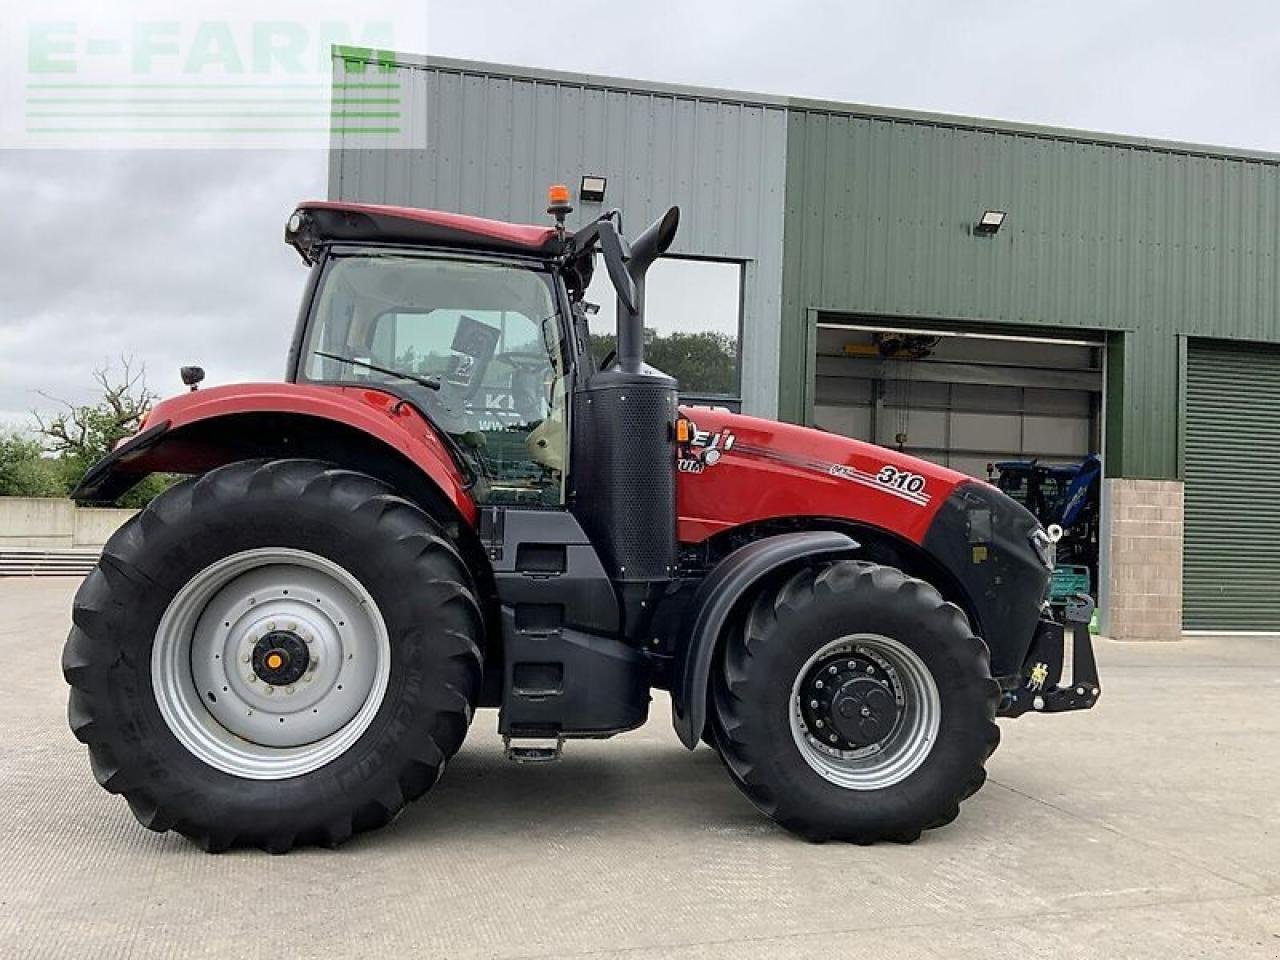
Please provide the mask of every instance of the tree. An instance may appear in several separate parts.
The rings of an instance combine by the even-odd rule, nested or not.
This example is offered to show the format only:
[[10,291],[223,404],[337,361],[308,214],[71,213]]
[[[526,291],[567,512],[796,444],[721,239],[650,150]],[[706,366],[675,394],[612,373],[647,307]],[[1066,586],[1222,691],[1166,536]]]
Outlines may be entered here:
[[32,411],[38,431],[45,439],[50,450],[63,459],[82,463],[86,468],[110,452],[117,442],[136,433],[147,412],[158,397],[147,386],[144,365],[135,365],[133,358],[121,358],[121,374],[116,378],[110,365],[94,370],[93,377],[101,391],[101,399],[92,404],[76,405],[41,392],[43,396],[67,409],[47,419],[37,411]]
[[[138,364],[130,357],[121,357],[118,375],[110,364],[95,370],[92,376],[100,391],[100,398],[93,403],[77,405],[43,393],[41,395],[63,407],[62,411],[49,417],[33,410],[37,430],[47,448],[56,456],[63,494],[69,492],[92,465],[110,452],[119,441],[137,433],[146,414],[158,397],[147,385],[144,365]],[[119,500],[122,506],[143,506],[175,481],[171,475],[156,474],[149,477]]]
[[46,456],[39,442],[16,432],[0,435],[0,496],[47,497],[63,495],[66,491],[58,461]]
[[[738,393],[736,339],[727,334],[712,332],[658,334],[651,329],[646,329],[645,362],[677,379],[682,393],[697,395],[732,395]],[[613,335],[591,334],[591,349],[598,361],[615,348],[616,340]]]

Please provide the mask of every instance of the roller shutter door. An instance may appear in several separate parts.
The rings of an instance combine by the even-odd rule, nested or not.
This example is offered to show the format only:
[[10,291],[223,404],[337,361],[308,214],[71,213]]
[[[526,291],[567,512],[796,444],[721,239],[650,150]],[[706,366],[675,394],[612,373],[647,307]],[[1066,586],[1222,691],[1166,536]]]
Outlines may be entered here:
[[1280,350],[1191,341],[1188,352],[1185,456],[1184,627],[1191,630],[1280,631]]

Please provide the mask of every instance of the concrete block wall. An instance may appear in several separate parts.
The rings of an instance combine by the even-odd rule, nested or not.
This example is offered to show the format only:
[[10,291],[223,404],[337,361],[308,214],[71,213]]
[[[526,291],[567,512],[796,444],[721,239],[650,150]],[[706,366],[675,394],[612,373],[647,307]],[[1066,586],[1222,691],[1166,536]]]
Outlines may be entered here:
[[87,507],[77,507],[74,540],[76,546],[102,546],[126,520],[133,516],[138,511],[131,509]]
[[1184,518],[1183,484],[1179,481],[1120,478],[1105,480],[1110,508],[1110,540],[1104,555],[1109,561],[1107,576],[1108,632],[1116,640],[1180,640],[1182,625],[1182,578]]
[[45,548],[100,547],[135,511],[130,509],[78,507],[71,499],[0,497],[0,548]]

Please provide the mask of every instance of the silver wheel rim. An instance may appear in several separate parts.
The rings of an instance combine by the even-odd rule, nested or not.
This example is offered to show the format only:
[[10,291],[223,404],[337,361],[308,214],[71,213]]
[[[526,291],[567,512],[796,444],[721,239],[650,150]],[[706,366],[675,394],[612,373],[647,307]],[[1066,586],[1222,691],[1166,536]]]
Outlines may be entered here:
[[[810,767],[828,781],[848,790],[879,790],[905,780],[925,762],[936,742],[941,720],[941,699],[931,673],[917,654],[899,640],[876,634],[855,634],[838,639],[817,650],[796,673],[789,705],[790,727],[797,749]],[[805,719],[801,698],[806,679],[817,664],[844,653],[878,663],[885,687],[891,691],[898,706],[898,718],[891,732],[880,741],[858,750],[840,750],[823,743],[822,731],[810,729]]]
[[[285,548],[260,548],[231,555],[201,570],[177,592],[160,621],[152,647],[151,672],[154,696],[166,724],[185,749],[210,766],[239,777],[262,780],[293,778],[320,768],[348,750],[368,728],[383,701],[390,672],[390,647],[387,629],[376,603],[356,578],[339,565],[314,553]],[[265,665],[286,662],[286,672],[274,673]]]

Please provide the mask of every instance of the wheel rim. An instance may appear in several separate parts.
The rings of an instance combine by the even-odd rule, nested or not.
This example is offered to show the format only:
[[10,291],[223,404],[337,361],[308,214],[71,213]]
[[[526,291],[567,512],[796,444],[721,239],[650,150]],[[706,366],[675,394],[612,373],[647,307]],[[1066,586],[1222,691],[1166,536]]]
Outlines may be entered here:
[[201,570],[177,592],[158,625],[151,657],[152,686],[162,717],[179,742],[198,759],[224,772],[251,779],[281,779],[302,775],[325,765],[349,749],[369,727],[385,696],[390,670],[390,646],[386,625],[375,602],[359,581],[339,565],[314,553],[285,548],[260,548],[231,555]]
[[936,742],[941,720],[941,701],[934,678],[918,655],[899,640],[876,634],[856,634],[837,639],[817,650],[798,671],[792,690],[789,710],[791,731],[799,753],[813,770],[831,783],[850,790],[878,790],[906,779],[924,763]]

